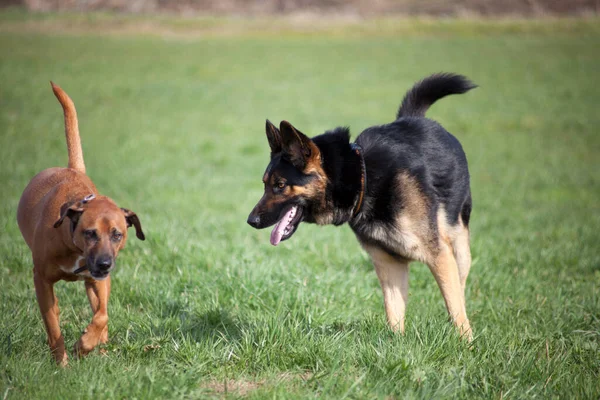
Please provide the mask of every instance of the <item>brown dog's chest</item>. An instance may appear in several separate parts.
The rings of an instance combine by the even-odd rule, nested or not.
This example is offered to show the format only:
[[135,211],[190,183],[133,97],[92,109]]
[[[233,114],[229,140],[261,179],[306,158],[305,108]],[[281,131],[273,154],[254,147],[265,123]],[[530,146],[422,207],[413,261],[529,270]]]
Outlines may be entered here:
[[81,267],[85,266],[85,258],[80,255],[74,254],[57,260],[57,264],[59,268],[63,273],[60,279],[71,281],[82,280],[86,278],[92,278],[88,270],[85,270],[77,274],[74,274],[74,271]]

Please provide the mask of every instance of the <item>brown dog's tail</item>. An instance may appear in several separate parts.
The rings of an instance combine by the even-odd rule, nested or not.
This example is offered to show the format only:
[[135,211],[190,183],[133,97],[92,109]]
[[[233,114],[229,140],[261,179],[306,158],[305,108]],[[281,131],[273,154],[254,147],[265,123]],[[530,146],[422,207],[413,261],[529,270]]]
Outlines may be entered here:
[[84,162],[78,126],[78,122],[76,110],[73,102],[69,96],[57,85],[50,81],[54,93],[61,105],[64,112],[65,132],[68,151],[68,168],[73,169],[85,174],[86,170]]

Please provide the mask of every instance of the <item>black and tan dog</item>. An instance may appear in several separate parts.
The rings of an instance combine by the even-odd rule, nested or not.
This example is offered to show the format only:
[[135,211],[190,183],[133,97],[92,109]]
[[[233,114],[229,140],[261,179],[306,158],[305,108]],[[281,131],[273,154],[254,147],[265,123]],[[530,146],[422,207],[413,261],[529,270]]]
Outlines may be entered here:
[[53,286],[59,280],[83,280],[93,313],[92,320],[75,346],[77,355],[85,355],[99,343],[105,343],[108,339],[108,314],[107,307],[110,290],[110,272],[114,267],[117,254],[125,245],[128,227],[135,226],[137,238],[145,240],[139,219],[134,212],[118,207],[116,203],[108,197],[99,195],[97,189],[86,173],[80,141],[76,111],[73,102],[61,88],[52,83],[52,88],[64,111],[65,129],[68,152],[68,168],[50,168],[42,171],[33,178],[24,191],[19,203],[17,217],[19,228],[32,253],[34,267],[33,272],[35,290],[48,338],[48,344],[57,363],[63,365],[67,364],[67,355],[59,324],[59,309]]
[[291,237],[301,222],[339,225],[349,223],[362,246],[371,255],[382,289],[388,322],[392,329],[403,331],[405,310],[408,294],[409,263],[416,259],[428,265],[440,288],[449,314],[462,335],[471,340],[472,334],[466,312],[464,290],[471,263],[468,226],[472,207],[467,160],[458,140],[437,123],[424,117],[426,111],[437,100],[447,95],[464,93],[476,86],[464,77],[451,74],[436,74],[418,83],[406,94],[393,123],[367,128],[351,145],[349,129],[338,128],[310,139],[286,121],[281,122],[279,130],[267,120],[266,132],[271,151],[271,160],[263,176],[264,194],[249,216],[248,223],[252,226],[261,229],[275,224],[270,240],[273,245]]

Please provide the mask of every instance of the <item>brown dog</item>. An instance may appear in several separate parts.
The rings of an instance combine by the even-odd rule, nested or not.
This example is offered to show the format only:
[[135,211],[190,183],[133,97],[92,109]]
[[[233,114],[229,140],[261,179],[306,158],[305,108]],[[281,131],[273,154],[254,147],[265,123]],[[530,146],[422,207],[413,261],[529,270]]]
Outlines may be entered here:
[[[57,363],[66,366],[67,358],[63,337],[60,330],[58,301],[53,290],[54,283],[60,280],[84,280],[87,294],[94,317],[74,347],[76,355],[86,355],[99,343],[106,343],[108,339],[108,321],[107,306],[110,290],[110,271],[114,268],[116,255],[126,244],[127,228],[133,225],[140,240],[145,240],[139,219],[135,213],[118,207],[110,198],[98,195],[97,189],[85,172],[76,112],[73,102],[61,88],[52,83],[52,90],[64,109],[65,129],[69,160],[67,168],[50,168],[41,172],[33,178],[24,191],[19,203],[17,217],[19,228],[32,253],[35,290],[48,338],[48,344]],[[70,223],[63,223],[66,217]]]

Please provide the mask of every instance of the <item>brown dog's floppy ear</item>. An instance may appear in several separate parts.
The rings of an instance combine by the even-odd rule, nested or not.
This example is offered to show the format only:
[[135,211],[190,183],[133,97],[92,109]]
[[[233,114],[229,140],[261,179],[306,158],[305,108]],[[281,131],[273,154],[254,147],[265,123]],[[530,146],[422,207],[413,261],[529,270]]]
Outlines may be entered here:
[[124,213],[124,214],[127,224],[128,227],[134,226],[136,231],[136,237],[140,240],[144,241],[145,240],[145,236],[142,230],[141,224],[139,219],[135,212],[129,210],[124,208],[120,208]]
[[77,223],[79,218],[84,210],[81,206],[81,202],[76,202],[73,201],[65,203],[61,206],[60,212],[60,216],[58,220],[53,224],[54,228],[57,228],[62,225],[63,221],[64,221],[65,217],[69,217],[72,222],[72,226],[75,226]]
[[282,141],[282,148],[284,153],[288,155],[293,165],[300,169],[305,169],[305,168],[311,159],[317,159],[320,153],[318,147],[313,143],[311,139],[295,128],[288,121],[282,121],[280,124],[280,129]]
[[271,151],[272,154],[278,153],[282,151],[282,144],[281,133],[267,118],[266,123],[266,134]]

